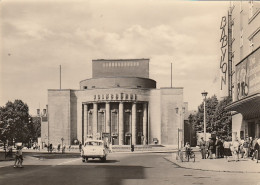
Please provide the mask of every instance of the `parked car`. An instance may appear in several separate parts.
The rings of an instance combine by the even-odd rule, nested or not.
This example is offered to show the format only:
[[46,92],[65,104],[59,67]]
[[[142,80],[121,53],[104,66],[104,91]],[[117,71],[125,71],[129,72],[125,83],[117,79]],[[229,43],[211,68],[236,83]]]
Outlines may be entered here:
[[82,147],[81,153],[82,161],[82,162],[86,162],[89,158],[95,159],[96,158],[100,158],[104,163],[106,160],[106,158],[109,152],[107,145],[105,144],[103,140],[87,140]]

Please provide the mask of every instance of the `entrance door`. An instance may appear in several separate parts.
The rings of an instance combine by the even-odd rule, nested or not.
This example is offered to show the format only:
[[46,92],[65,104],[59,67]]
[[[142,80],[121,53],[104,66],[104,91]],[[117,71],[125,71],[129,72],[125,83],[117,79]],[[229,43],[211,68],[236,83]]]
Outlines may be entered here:
[[248,125],[248,136],[254,138],[255,136],[255,122],[249,122]]
[[125,145],[131,145],[131,136],[125,136]]
[[111,131],[112,141],[112,145],[119,145],[118,132],[118,112],[116,111],[111,111]]
[[125,139],[124,144],[126,145],[130,145],[130,137],[128,136],[130,132],[131,134],[131,112],[124,112],[124,131]]
[[88,116],[88,128],[87,126],[88,130],[88,134],[87,132],[88,135],[92,135],[93,130],[92,132],[93,120],[93,116],[92,111],[89,111]]

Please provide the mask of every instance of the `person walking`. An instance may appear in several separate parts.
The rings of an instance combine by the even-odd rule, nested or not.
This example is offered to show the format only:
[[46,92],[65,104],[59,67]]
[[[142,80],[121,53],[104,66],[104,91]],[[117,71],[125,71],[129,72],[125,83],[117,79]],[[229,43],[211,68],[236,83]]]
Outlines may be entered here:
[[223,144],[220,138],[217,137],[216,141],[215,145],[216,143],[216,158],[220,158],[221,156],[221,148]]
[[243,144],[244,154],[244,159],[248,158],[249,152],[249,142],[248,138],[246,138]]
[[209,142],[208,151],[209,149],[209,155],[210,159],[213,159],[214,146],[214,142],[212,138],[208,138],[210,139]]
[[23,168],[23,164],[22,166],[23,162],[22,147],[23,146],[17,146],[17,150],[15,154],[15,159],[14,168],[20,167],[18,168]]
[[79,142],[79,152],[81,152],[82,146],[81,142]]
[[228,140],[229,139],[225,139],[224,144],[223,142],[224,152],[224,156],[226,159],[228,163],[229,161],[229,157],[232,156],[231,149],[230,150],[231,144]]
[[237,138],[233,141],[232,146],[233,146],[233,150],[234,158],[236,162],[239,161],[239,150],[240,144]]
[[199,141],[200,152],[201,150],[202,159],[206,159],[206,140],[205,142],[203,137],[202,136],[200,143]]

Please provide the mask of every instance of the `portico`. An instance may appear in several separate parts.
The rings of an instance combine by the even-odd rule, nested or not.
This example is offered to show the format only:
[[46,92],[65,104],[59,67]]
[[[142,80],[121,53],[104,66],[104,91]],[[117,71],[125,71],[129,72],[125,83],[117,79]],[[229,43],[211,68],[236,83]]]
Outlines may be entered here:
[[108,139],[112,142],[113,145],[130,145],[131,143],[135,145],[147,144],[148,139],[147,130],[148,126],[147,111],[147,102],[125,101],[112,101],[114,102],[106,101],[101,101],[97,102],[87,102],[82,104],[82,114],[83,112],[82,121],[82,131],[83,129],[82,138],[84,141],[88,138],[100,138],[104,132],[110,136]]
[[147,102],[129,101],[99,101],[97,102],[87,102],[82,104],[82,114],[83,112],[82,121],[82,140],[86,140],[88,138],[101,138],[103,133],[106,133],[106,137],[111,141],[113,145],[129,145],[131,144],[136,145],[147,144],[148,138],[148,118],[147,120],[148,113]]

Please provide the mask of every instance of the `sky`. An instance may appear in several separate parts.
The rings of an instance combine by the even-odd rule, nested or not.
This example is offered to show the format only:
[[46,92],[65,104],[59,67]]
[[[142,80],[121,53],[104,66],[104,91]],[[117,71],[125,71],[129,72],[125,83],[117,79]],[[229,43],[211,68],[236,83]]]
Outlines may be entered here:
[[209,97],[215,94],[219,97],[220,83],[219,77],[220,41],[221,32],[220,27],[221,17],[226,15],[229,3],[224,1],[193,1],[159,0],[86,0],[82,1],[76,0],[70,1],[58,0],[54,1],[42,0],[1,0],[0,5],[0,57],[0,106],[4,106],[9,101],[20,99],[27,103],[31,114],[36,114],[36,108],[44,109],[48,101],[47,96],[48,89],[59,89],[59,66],[62,65],[62,89],[79,89],[79,81],[92,77],[92,59],[117,59],[150,58],[150,78],[157,81],[157,88],[170,87],[171,83],[171,62],[173,67],[173,87],[184,87],[184,101],[189,103],[189,110],[196,110],[203,100],[201,92],[207,91]]

